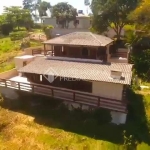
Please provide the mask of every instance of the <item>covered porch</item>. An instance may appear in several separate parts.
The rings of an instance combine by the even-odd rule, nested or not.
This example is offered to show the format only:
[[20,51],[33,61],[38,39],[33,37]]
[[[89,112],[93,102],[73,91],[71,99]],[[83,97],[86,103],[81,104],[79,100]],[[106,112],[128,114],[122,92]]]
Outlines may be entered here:
[[[62,46],[56,45],[51,45],[51,53],[46,53],[46,51],[50,51],[49,50],[45,48],[45,53],[43,54],[48,55],[50,54],[52,56],[60,57],[77,58],[90,59],[101,60],[105,62],[107,62],[107,47],[92,47],[80,46],[76,46],[60,45]],[[47,47],[46,45],[45,47]]]
[[[62,57],[76,58],[101,60],[104,62],[109,62],[109,47],[112,43],[113,45],[113,40],[104,36],[91,33],[92,32],[75,32],[70,34],[69,34],[58,37],[44,42],[44,55],[49,55],[53,56]],[[51,52],[49,53],[46,52],[50,50],[51,48]]]

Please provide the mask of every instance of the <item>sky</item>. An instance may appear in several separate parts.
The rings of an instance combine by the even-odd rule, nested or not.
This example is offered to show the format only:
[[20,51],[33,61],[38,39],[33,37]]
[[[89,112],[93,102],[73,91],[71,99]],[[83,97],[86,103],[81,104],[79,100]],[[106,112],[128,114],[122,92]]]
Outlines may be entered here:
[[[83,10],[86,15],[87,11],[87,8],[84,4],[84,0],[44,0],[50,2],[52,6],[58,3],[59,2],[67,2],[79,10]],[[24,0],[1,0],[0,5],[0,14],[3,13],[3,7],[5,6],[9,7],[10,6],[22,6],[22,1]],[[90,13],[90,10],[89,11]]]

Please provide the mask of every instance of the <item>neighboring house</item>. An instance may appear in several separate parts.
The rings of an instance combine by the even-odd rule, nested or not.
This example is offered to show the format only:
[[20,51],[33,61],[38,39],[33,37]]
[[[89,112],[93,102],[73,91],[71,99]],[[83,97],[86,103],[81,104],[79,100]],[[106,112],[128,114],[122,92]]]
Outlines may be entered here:
[[[80,29],[87,29],[88,30],[90,28],[91,24],[90,16],[82,15],[84,14],[79,14],[76,18],[77,24],[76,28],[74,25],[74,21],[71,21],[69,24],[68,30],[69,29],[75,29],[73,28]],[[55,27],[53,28],[61,28],[61,26],[57,25],[56,18],[47,17],[43,17],[43,24],[46,25],[51,25]]]
[[[89,32],[89,30],[92,24],[91,19],[91,18],[92,17],[81,14],[78,14],[77,19],[78,23],[76,27],[74,25],[73,21],[70,22],[69,25],[68,29],[63,28],[65,29],[63,29],[59,26],[58,26],[56,22],[56,18],[47,17],[43,17],[43,24],[46,25],[50,25],[54,26],[54,28],[52,32],[52,37],[62,36],[63,35],[74,32],[87,32],[85,31]],[[104,35],[106,35],[111,38],[114,38],[115,34],[116,35],[115,31],[111,28],[109,28],[107,32],[104,33]],[[124,30],[121,31],[121,36],[124,36]]]
[[[109,38],[104,36],[93,34],[89,32],[76,32],[70,34],[58,37],[44,42],[44,55],[27,55],[15,58],[15,62],[18,75],[6,76],[8,77],[0,80],[0,86],[4,86],[5,90],[9,88],[24,91],[31,92],[35,94],[45,95],[56,99],[60,99],[71,108],[71,105],[76,108],[80,107],[81,109],[100,108],[98,107],[104,108],[110,110],[112,118],[112,123],[122,124],[126,122],[127,110],[127,102],[126,91],[131,84],[132,72],[132,65],[127,63],[111,63],[110,61],[109,46],[114,42]],[[52,51],[50,52],[45,48],[50,46],[52,47]],[[4,91],[0,90],[5,93]]]

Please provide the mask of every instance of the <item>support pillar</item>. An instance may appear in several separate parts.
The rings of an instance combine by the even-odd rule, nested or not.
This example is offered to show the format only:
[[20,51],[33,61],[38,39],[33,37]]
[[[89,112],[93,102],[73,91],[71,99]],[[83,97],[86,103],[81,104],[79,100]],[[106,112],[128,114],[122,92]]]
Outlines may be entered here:
[[107,45],[106,48],[107,60],[107,62],[110,62],[110,56],[109,49],[110,45]]
[[111,122],[118,125],[123,124],[127,123],[126,122],[127,114],[125,113],[112,111],[111,112],[112,121]]
[[52,56],[54,56],[54,45],[52,45]]
[[46,45],[44,43],[44,56],[46,56]]

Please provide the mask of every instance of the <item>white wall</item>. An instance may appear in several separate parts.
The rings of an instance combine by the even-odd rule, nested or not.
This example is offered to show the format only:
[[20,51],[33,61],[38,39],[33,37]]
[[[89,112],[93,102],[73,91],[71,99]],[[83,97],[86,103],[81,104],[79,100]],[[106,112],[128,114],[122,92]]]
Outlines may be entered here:
[[[90,18],[88,17],[77,17],[77,20],[79,20],[79,25],[78,23],[77,29],[89,29],[91,25],[90,24]],[[45,18],[44,23],[46,25],[51,25],[55,27],[55,28],[59,28],[58,27],[56,23],[56,18]],[[69,24],[69,29],[75,28],[74,25],[73,21],[72,20]]]
[[92,93],[96,95],[100,95],[99,96],[113,99],[122,100],[122,97],[123,85],[119,84],[109,83],[103,82],[99,82],[93,81],[92,84]]
[[28,64],[35,59],[33,58],[24,59],[18,58],[13,59],[15,60],[15,66],[17,70],[23,67],[23,62],[26,62]]

